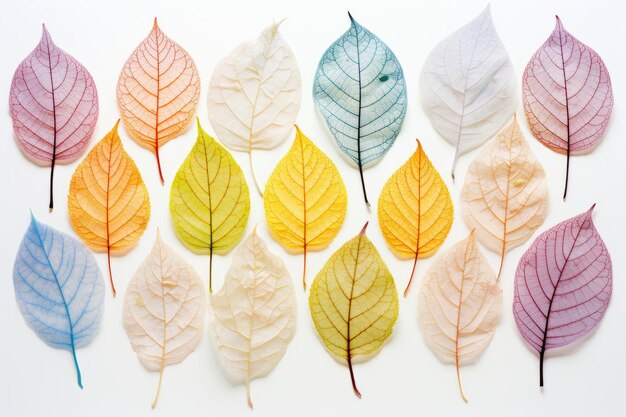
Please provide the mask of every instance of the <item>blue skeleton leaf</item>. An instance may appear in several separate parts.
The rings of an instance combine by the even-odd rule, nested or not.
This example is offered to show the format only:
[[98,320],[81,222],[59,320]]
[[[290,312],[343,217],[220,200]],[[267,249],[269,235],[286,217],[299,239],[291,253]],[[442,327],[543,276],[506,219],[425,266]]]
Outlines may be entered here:
[[83,244],[70,236],[37,221],[31,213],[31,222],[19,248],[14,265],[13,277],[15,294],[18,306],[27,324],[45,343],[55,348],[69,350],[72,354],[77,376],[78,386],[82,388],[82,378],[76,355],[76,350],[90,343],[100,327],[104,308],[104,285],[102,275],[93,255]]
[[350,28],[326,50],[319,63],[313,85],[313,94],[314,102],[324,118],[341,151],[358,166],[365,200],[369,206],[363,175],[363,168],[367,165],[378,161],[384,156],[393,144],[399,133],[406,113],[407,103],[406,85],[401,65],[392,51],[375,35],[355,21],[348,12],[351,22]]

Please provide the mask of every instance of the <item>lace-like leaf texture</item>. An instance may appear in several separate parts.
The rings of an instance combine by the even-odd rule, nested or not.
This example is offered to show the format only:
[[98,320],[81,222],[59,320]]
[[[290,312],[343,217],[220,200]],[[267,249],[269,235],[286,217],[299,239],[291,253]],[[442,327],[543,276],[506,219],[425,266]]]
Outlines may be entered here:
[[556,225],[539,236],[521,258],[516,272],[513,311],[516,324],[524,340],[540,354],[540,386],[543,386],[543,364],[546,350],[563,347],[580,340],[598,326],[608,307],[612,291],[613,272],[611,258],[605,245],[592,222],[592,213],[595,205],[590,210]]
[[178,254],[162,241],[161,237],[158,233],[151,252],[141,265],[133,277],[125,295],[123,314],[123,324],[132,346],[142,364],[147,370],[160,372],[158,387],[151,408],[156,406],[159,396],[165,367],[182,361],[193,352],[201,339],[206,313],[205,292],[201,279],[189,264]]
[[257,190],[262,193],[254,173],[252,162],[252,149],[272,149],[285,141],[291,132],[301,105],[301,76],[294,54],[279,32],[279,24],[275,23],[265,29],[257,39],[241,44],[217,64],[212,75],[208,93],[208,108],[209,118],[217,136],[224,145],[231,149],[248,153],[251,171]]
[[130,136],[142,146],[153,151],[156,157],[161,182],[164,182],[162,173],[159,153],[162,146],[170,140],[182,134],[191,122],[198,103],[200,91],[200,81],[196,67],[190,55],[181,47],[167,36],[159,27],[155,18],[153,28],[149,35],[134,51],[123,66],[117,85],[117,99],[123,121]]
[[448,188],[422,148],[421,143],[417,140],[417,149],[411,156],[388,180],[382,190],[378,204],[378,218],[382,233],[388,245],[395,254],[401,257],[409,257],[414,259],[412,271],[404,295],[408,293],[415,271],[418,257],[428,257],[435,253],[444,242],[452,226],[454,215],[454,209]]
[[288,344],[295,332],[296,320],[296,299],[293,285],[283,261],[268,250],[264,241],[257,235],[255,230],[240,246],[226,275],[223,286],[211,299],[211,317],[213,332],[221,359],[226,368],[236,381],[246,384],[248,405],[252,408],[250,389],[251,380],[267,375],[277,364],[285,353]]
[[212,262],[214,253],[223,254],[232,249],[241,238],[247,225],[250,209],[250,199],[248,187],[241,169],[228,151],[203,130],[198,120],[198,135],[195,145],[179,169],[172,184],[170,198],[170,210],[175,229],[179,237],[189,249],[197,253],[209,255],[209,288],[212,293]]
[[578,154],[589,152],[601,139],[608,124],[613,106],[613,95],[610,77],[603,61],[597,53],[567,32],[557,15],[555,29],[550,36],[532,57],[523,74],[522,91],[523,104],[527,119],[534,136],[543,144],[554,151],[567,154],[567,160],[564,199],[567,194],[570,154]]
[[456,147],[452,168],[452,178],[455,178],[455,167],[460,156],[480,146],[498,132],[512,116],[515,108],[515,75],[508,55],[496,32],[488,6],[481,14],[438,44],[429,55],[423,67],[420,82],[420,97],[424,108],[434,127],[443,138]]
[[92,253],[77,240],[46,225],[39,222],[32,216],[30,225],[19,248],[14,265],[13,276],[15,295],[18,306],[27,324],[45,343],[54,348],[67,350],[72,353],[79,387],[83,388],[81,373],[77,359],[76,350],[89,344],[94,338],[100,326],[104,309],[104,289],[103,278]]
[[502,291],[497,285],[495,274],[478,248],[473,231],[469,236],[441,254],[434,260],[426,274],[420,291],[418,303],[418,318],[425,340],[438,358],[445,363],[455,363],[459,389],[463,400],[467,402],[461,383],[460,367],[473,362],[485,351],[494,336],[496,327],[500,320],[502,312]]
[[317,275],[310,290],[309,303],[312,318],[319,336],[326,348],[335,358],[346,361],[349,368],[352,384],[355,393],[360,399],[361,395],[357,388],[353,370],[353,360],[360,359],[365,360],[380,349],[391,333],[399,312],[398,295],[392,275],[375,247],[365,234],[367,223],[356,237],[347,242],[332,255]]
[[314,79],[313,96],[316,106],[323,116],[341,151],[359,168],[365,202],[369,205],[363,177],[363,168],[381,159],[392,146],[400,131],[407,108],[407,96],[404,76],[400,63],[392,51],[378,37],[355,21],[350,14],[351,27],[327,49],[321,59]]
[[9,105],[17,144],[26,158],[40,166],[50,166],[50,199],[49,208],[53,209],[53,176],[56,163],[67,164],[78,158],[85,150],[94,130],[98,116],[98,98],[95,84],[90,74],[78,61],[55,45],[47,29],[44,25],[40,43],[20,64],[14,74],[10,90]]
[[134,162],[124,149],[117,131],[119,120],[112,130],[101,140],[94,147],[76,169],[71,179],[68,197],[68,210],[72,226],[84,243],[94,250],[107,252],[109,275],[112,291],[116,293],[111,270],[111,254],[124,253],[136,244],[147,226],[150,216],[150,202],[147,189]]
[[546,218],[548,205],[548,189],[545,171],[532,152],[521,131],[516,118],[513,118],[508,126],[499,133],[496,139],[486,146],[470,165],[465,179],[460,198],[466,223],[472,229],[476,229],[477,238],[488,248],[500,254],[501,258],[498,279],[502,271],[505,253],[509,250],[523,243],[530,238],[537,228],[541,226]]
[[347,193],[341,176],[334,163],[296,126],[296,133],[294,141],[286,156],[279,162],[267,182],[264,193],[265,218],[273,237],[286,249],[298,253],[304,253],[303,268],[303,285],[306,290],[306,253],[311,250],[320,250],[328,246],[338,233],[345,219],[347,208]]

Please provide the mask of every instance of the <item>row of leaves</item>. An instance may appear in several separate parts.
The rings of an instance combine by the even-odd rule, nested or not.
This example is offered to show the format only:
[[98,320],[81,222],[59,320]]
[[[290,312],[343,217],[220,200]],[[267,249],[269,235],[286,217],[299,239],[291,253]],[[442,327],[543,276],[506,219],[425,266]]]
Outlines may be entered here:
[[[351,28],[329,47],[320,60],[313,87],[314,100],[343,153],[359,168],[365,201],[368,202],[362,169],[384,157],[399,134],[407,108],[406,84],[400,62],[386,44],[350,16]],[[452,171],[453,178],[458,157],[490,140],[510,120],[515,108],[515,75],[509,57],[497,34],[488,7],[482,14],[438,44],[425,61],[420,80],[421,101],[432,123],[441,136],[456,147]],[[251,154],[253,149],[272,149],[288,137],[300,109],[301,93],[300,73],[293,53],[278,32],[278,23],[263,31],[256,41],[242,44],[218,64],[211,79],[208,97],[209,118],[218,137],[229,148]],[[567,32],[558,18],[552,34],[534,55],[524,71],[522,86],[524,110],[533,135],[550,149],[568,154],[564,198],[567,193],[570,155],[589,151],[600,141],[608,124],[613,105],[611,81],[603,61],[597,53]],[[95,127],[98,114],[97,90],[89,72],[75,59],[57,47],[44,27],[41,42],[15,71],[10,93],[10,106],[17,142],[25,156],[42,165],[51,166],[50,191],[50,209],[53,205],[52,187],[55,164],[72,162],[84,151]],[[124,65],[117,85],[117,100],[124,123],[131,137],[155,153],[162,182],[159,151],[166,142],[180,135],[190,124],[199,100],[200,78],[191,56],[161,31],[155,20],[151,33],[135,50]],[[262,195],[258,181],[254,178],[256,187]]]
[[[501,290],[497,287],[505,252],[527,240],[544,221],[547,211],[547,187],[544,171],[531,152],[514,117],[514,73],[487,11],[437,45],[422,70],[421,99],[437,132],[456,146],[455,158],[489,140],[510,121],[469,167],[461,197],[466,221],[476,232],[438,257],[426,275],[420,295],[420,322],[429,345],[439,357],[458,366],[478,357],[490,342],[501,313]],[[597,325],[609,303],[612,275],[610,257],[591,222],[591,210],[554,227],[539,237],[522,258],[516,274],[514,313],[522,336],[539,352],[541,365],[546,350],[576,341]],[[320,61],[313,88],[314,99],[342,151],[358,166],[367,203],[363,168],[383,157],[397,138],[407,109],[406,87],[401,66],[389,47],[350,16],[351,28],[328,49]],[[216,66],[209,89],[209,117],[218,137],[227,147],[251,154],[253,149],[272,149],[288,137],[300,108],[301,80],[294,56],[273,24],[254,42],[243,44]],[[294,331],[296,299],[283,262],[270,254],[255,233],[242,246],[220,292],[211,298],[214,334],[224,358],[246,383],[270,370],[282,356]],[[83,152],[95,127],[98,109],[96,88],[86,68],[55,46],[45,28],[41,42],[16,70],[9,100],[17,141],[26,157],[51,166],[51,209],[54,163],[71,162]],[[103,296],[101,277],[91,254],[76,241],[33,220],[19,253],[14,273],[17,301],[30,326],[50,345],[73,351],[91,340],[101,320]],[[610,77],[597,54],[567,33],[558,20],[554,32],[526,67],[523,84],[525,114],[535,137],[554,150],[572,153],[589,149],[601,139],[612,109]],[[365,229],[330,258],[313,283],[309,301],[317,332],[331,353],[347,362],[355,389],[352,358],[376,352],[388,337],[397,318],[398,304],[394,281],[376,249],[365,236]],[[204,319],[204,290],[192,269],[159,240],[126,292],[124,321],[129,337],[144,366],[155,371],[182,360],[196,347]],[[346,189],[334,163],[297,128],[294,144],[272,173],[263,193],[266,220],[274,238],[288,250],[304,253],[303,282],[306,286],[306,251],[324,249],[335,238],[346,216]],[[199,77],[192,58],[158,28],[156,20],[152,32],[125,63],[118,84],[117,99],[128,134],[155,153],[162,179],[158,150],[167,141],[181,134],[191,121],[199,98]],[[250,210],[248,185],[233,157],[198,125],[198,140],[171,184],[170,210],[178,236],[191,250],[212,256],[232,249],[244,234]],[[123,149],[116,127],[89,152],[72,177],[68,205],[73,228],[89,247],[108,252],[111,285],[110,255],[130,249],[143,233],[150,217],[149,197],[137,167]],[[384,238],[396,255],[416,259],[434,254],[445,240],[452,224],[453,208],[448,189],[419,144],[416,152],[385,184],[378,203],[378,218]],[[473,236],[502,256],[497,276],[479,252]]]
[[[477,248],[475,235],[488,247],[502,254],[528,239],[546,218],[547,186],[543,168],[537,163],[514,120],[470,166],[461,199],[466,220],[473,230],[469,237],[439,255],[426,273],[419,296],[419,319],[425,338],[440,359],[456,364],[460,384],[459,366],[479,357],[491,341],[502,312],[502,295],[496,275]],[[546,350],[575,342],[596,327],[606,310],[611,293],[612,269],[607,249],[592,224],[591,210],[556,226],[539,236],[520,261],[515,278],[514,316],[523,338],[540,353],[541,381],[543,385],[543,357]],[[220,291],[211,298],[213,331],[222,357],[249,389],[251,379],[269,372],[281,358],[295,330],[295,291],[282,259],[270,253],[255,232],[240,246]],[[33,220],[16,259],[14,277],[17,300],[28,323],[48,344],[73,351],[91,340],[101,322],[104,298],[102,280],[92,254],[79,242]],[[398,314],[398,299],[394,279],[375,247],[367,238],[364,231],[336,251],[317,275],[310,292],[309,305],[318,334],[331,354],[347,362],[355,392],[359,396],[351,360],[377,352],[391,333]],[[182,361],[197,345],[204,324],[205,294],[201,280],[189,265],[158,238],[151,255],[137,271],[126,292],[123,321],[132,344],[145,368],[162,372],[166,365]],[[297,128],[293,145],[271,175],[266,187],[265,214],[272,235],[287,249],[304,253],[303,284],[306,272],[306,251],[326,247],[339,232],[346,215],[346,189],[335,165]],[[172,183],[170,209],[177,234],[191,249],[208,252],[212,263],[212,250],[227,250],[238,242],[246,228],[250,206],[248,190],[243,174],[231,154],[198,126],[198,140]],[[136,239],[146,227],[149,211],[147,192],[135,165],[123,150],[115,127],[87,156],[71,179],[69,207],[72,223],[79,236],[93,248],[106,248],[109,255],[119,242]],[[432,254],[444,243],[453,221],[453,206],[446,186],[419,144],[415,153],[385,184],[378,205],[379,222],[386,241],[396,255],[413,257],[413,274],[418,258]],[[104,198],[111,200],[109,222],[98,221],[98,210],[104,211]],[[130,226],[130,231],[112,245],[103,238]],[[125,218],[129,210],[118,210],[118,204],[132,208],[133,218]],[[105,194],[102,182],[108,182],[111,192]]]

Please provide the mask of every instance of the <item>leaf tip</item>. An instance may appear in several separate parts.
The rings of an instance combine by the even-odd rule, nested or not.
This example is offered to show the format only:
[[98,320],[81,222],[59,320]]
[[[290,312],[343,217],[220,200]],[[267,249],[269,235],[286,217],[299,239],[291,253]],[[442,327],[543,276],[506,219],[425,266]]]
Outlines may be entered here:
[[295,138],[296,140],[300,138],[302,141],[302,138],[303,134],[301,130],[297,124],[294,124],[295,132]]
[[348,15],[352,25],[355,26],[356,26],[357,22],[356,21],[351,14],[349,10],[348,13]]
[[43,42],[44,40],[50,42],[48,43],[52,43],[51,35],[50,34],[45,24],[45,23],[42,22],[42,34],[41,41]]
[[555,27],[555,31],[560,31],[558,32],[564,31],[564,28],[561,20],[559,16],[557,15],[555,15],[555,21],[556,19]]
[[595,208],[597,203],[593,203],[589,210],[587,211],[590,213],[592,213],[593,212]]
[[275,37],[278,32],[280,26],[286,19],[287,18],[283,18],[278,21],[279,22],[273,21],[272,25],[272,29],[271,33],[272,35],[272,39]]
[[31,224],[36,225],[38,222],[32,211],[32,209],[28,211],[30,211]]
[[155,15],[153,26],[153,30],[155,30],[159,29],[157,19],[157,18]]

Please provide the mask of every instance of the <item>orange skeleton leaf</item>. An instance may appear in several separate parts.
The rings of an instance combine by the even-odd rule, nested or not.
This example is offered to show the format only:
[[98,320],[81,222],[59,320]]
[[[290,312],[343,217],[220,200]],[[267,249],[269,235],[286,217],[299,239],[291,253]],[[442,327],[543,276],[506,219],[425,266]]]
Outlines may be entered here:
[[435,253],[444,242],[453,223],[454,209],[447,186],[425,153],[418,139],[416,152],[389,178],[380,195],[378,206],[378,218],[382,233],[390,249],[398,256],[413,259],[413,268],[404,295],[408,293],[415,271],[418,258],[428,257]]
[[80,238],[92,249],[107,252],[110,283],[114,296],[116,292],[111,271],[111,253],[128,250],[135,245],[145,230],[150,217],[150,205],[148,192],[141,176],[134,162],[123,148],[117,131],[119,120],[114,127],[103,139],[98,142],[76,169],[71,180],[68,201],[68,210],[72,226]]
[[200,79],[195,65],[189,54],[181,47],[167,36],[159,27],[155,18],[153,29],[145,40],[135,49],[122,68],[117,87],[117,99],[123,121],[130,136],[142,146],[152,150],[156,156],[160,179],[164,183],[160,161],[159,150],[166,142],[180,135],[190,124],[198,104],[200,89]]

